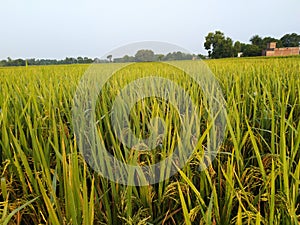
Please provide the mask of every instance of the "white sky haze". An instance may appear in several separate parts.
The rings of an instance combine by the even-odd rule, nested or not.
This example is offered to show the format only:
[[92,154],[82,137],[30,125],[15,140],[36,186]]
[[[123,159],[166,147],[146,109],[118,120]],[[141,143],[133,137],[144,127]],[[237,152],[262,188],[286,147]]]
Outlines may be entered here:
[[0,7],[1,30],[0,37],[0,59],[10,58],[54,58],[61,59],[67,57],[87,56],[92,58],[101,56],[113,49],[129,43],[143,41],[160,41],[178,45],[194,53],[206,54],[203,44],[205,36],[211,31],[220,30],[235,41],[249,42],[250,37],[256,34],[263,36],[272,36],[278,38],[287,33],[300,33],[300,0],[281,1],[277,0],[254,0],[250,1],[234,0],[221,1],[215,0],[204,1],[200,0],[154,0],[150,1],[144,0],[114,0],[110,1],[96,0],[54,0],[50,1],[42,0],[15,0],[7,1],[1,0]]

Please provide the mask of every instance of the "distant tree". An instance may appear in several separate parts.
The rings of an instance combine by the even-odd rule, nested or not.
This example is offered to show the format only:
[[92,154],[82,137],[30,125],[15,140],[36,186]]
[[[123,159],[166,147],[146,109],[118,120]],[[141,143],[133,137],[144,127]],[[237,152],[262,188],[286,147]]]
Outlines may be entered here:
[[29,65],[36,65],[36,61],[35,58],[31,58],[33,59],[27,59],[28,66]]
[[135,60],[138,62],[148,62],[153,61],[155,60],[155,56],[153,51],[151,50],[142,49],[142,50],[137,51],[137,53],[135,55]]
[[77,57],[77,63],[81,64],[85,62],[84,61],[82,57]]
[[[62,60],[50,59],[33,59],[35,58],[29,59],[12,59],[9,57],[8,56],[7,60],[1,60],[0,62],[0,66],[16,66],[35,65],[52,65],[69,64],[84,63],[88,64],[93,63],[93,59],[91,59],[87,57],[81,58],[83,57],[72,58],[66,57],[66,58]],[[103,61],[102,59],[101,63],[103,63],[107,62],[107,60]]]
[[123,57],[123,62],[134,62],[135,61],[135,57],[126,55]]
[[181,52],[182,51],[178,51],[176,52],[168,53],[167,55],[163,57],[164,62],[165,61],[180,60],[192,60],[194,56],[195,57],[197,56],[195,55],[189,54]]
[[163,57],[163,61],[170,61],[174,60],[174,57],[172,53],[169,53]]
[[260,48],[265,48],[262,37],[259,36],[259,35],[255,35],[250,38],[250,43],[251,41],[252,45],[258,46]]
[[[275,42],[277,43],[276,46],[280,48],[281,47],[283,47],[282,41],[273,37],[265,37],[263,38],[258,35],[253,35],[255,36],[251,37],[250,42],[253,44],[251,45],[257,46],[260,50],[260,54],[261,56],[261,51],[267,48],[267,44],[271,42]],[[247,50],[248,50],[253,53],[257,48],[247,46]]]
[[26,61],[22,59],[17,59],[15,60],[14,61],[14,66],[25,66],[26,65]]
[[242,47],[243,57],[259,56],[263,55],[262,54],[262,50],[259,46],[251,44],[244,44]]
[[[93,59],[93,62],[96,63],[101,63],[102,61],[102,60],[96,57],[96,58]],[[106,59],[105,62],[108,62]]]
[[294,33],[290,34],[286,34],[280,39],[283,45],[283,47],[296,47],[300,46],[300,35],[296,34],[297,33]]
[[220,31],[215,31],[215,33],[211,32],[205,37],[205,41],[204,46],[206,50],[208,50],[210,56],[212,57],[215,51],[216,46],[217,48],[218,43],[220,43],[225,39],[224,35],[225,34]]
[[77,59],[76,59],[72,57],[68,58],[70,57],[66,57],[64,61],[66,62],[63,64],[76,64],[77,63]]
[[84,63],[87,64],[93,63],[93,59],[86,57],[84,57]]
[[237,41],[234,43],[233,50],[234,48],[234,56],[236,57],[237,56],[239,52],[241,52],[242,47],[241,46],[241,42]]
[[204,46],[207,51],[208,49],[209,56],[212,58],[220,58],[233,57],[234,55],[233,43],[232,39],[228,37],[226,38],[222,32],[220,31],[215,31],[215,33],[210,32],[205,38],[205,41]]
[[113,62],[118,63],[135,62],[133,61],[135,61],[135,57],[127,55],[126,55],[121,58],[114,58]]
[[158,61],[162,61],[164,57],[164,55],[162,54],[158,54],[154,56],[156,57]]
[[264,37],[263,40],[263,45],[261,49],[266,49],[268,43],[272,42],[276,42],[276,47],[281,48],[279,47],[283,47],[282,41],[273,37]]
[[211,57],[212,51],[210,50],[208,50],[208,57],[211,58],[212,56]]
[[200,59],[206,59],[206,56],[201,54],[199,54],[196,56]]
[[0,63],[1,68],[2,67],[6,66],[7,62],[6,60],[1,60]]
[[108,55],[107,58],[109,61],[110,62],[112,62],[112,55]]
[[221,51],[221,57],[223,58],[230,57],[234,57],[234,55],[233,40],[231,38],[227,37],[223,43],[223,51]]

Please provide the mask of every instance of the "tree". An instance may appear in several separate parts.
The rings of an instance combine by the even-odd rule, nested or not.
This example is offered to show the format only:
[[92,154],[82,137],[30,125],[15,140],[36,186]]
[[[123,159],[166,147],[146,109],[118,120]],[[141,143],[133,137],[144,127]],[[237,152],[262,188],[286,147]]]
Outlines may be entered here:
[[162,54],[157,54],[156,57],[158,61],[162,61],[164,57],[164,55]]
[[259,35],[255,35],[250,38],[250,43],[251,41],[252,45],[258,46],[260,48],[265,48],[266,46],[265,47],[263,41],[262,37],[259,36]]
[[232,39],[228,37],[226,38],[222,32],[220,31],[215,31],[215,33],[210,32],[205,38],[206,42],[205,40],[204,46],[207,51],[208,49],[209,56],[212,58],[218,58],[233,57],[234,55],[233,43]]
[[107,58],[109,61],[110,62],[112,62],[112,55],[108,55]]
[[14,66],[25,66],[26,64],[25,60],[21,59],[17,59],[15,60],[14,61]]
[[88,64],[93,63],[93,60],[87,57],[84,57],[83,61],[84,59],[84,63]]
[[201,54],[199,54],[196,56],[200,59],[206,59],[206,56]]
[[234,44],[233,48],[234,50],[234,56],[236,57],[237,56],[239,52],[241,52],[242,47],[240,46],[242,46],[240,42],[238,41],[237,40]]
[[[260,54],[261,56],[261,51],[267,48],[267,44],[271,42],[275,42],[277,43],[276,45],[278,48],[283,47],[282,42],[282,41],[273,37],[265,37],[263,38],[258,35],[254,35],[250,40],[250,43],[251,41],[252,45],[257,46],[260,50]],[[257,48],[247,46],[247,50],[248,50],[253,53]]]
[[250,44],[244,44],[242,47],[243,57],[259,56],[261,56],[262,55],[262,51],[260,47],[256,45]]
[[262,49],[266,49],[268,43],[272,42],[276,42],[276,47],[281,48],[279,47],[283,47],[282,41],[273,37],[271,37],[267,36],[269,37],[264,37],[263,40],[263,44]]
[[83,58],[81,57],[77,57],[77,63],[81,64],[82,62],[83,64]]
[[147,50],[143,49],[138,51],[137,52],[135,55],[135,60],[138,62],[148,62],[153,61],[155,60],[155,56],[153,51],[151,50]]
[[75,58],[71,57],[66,57],[64,61],[65,61],[65,64],[76,64],[77,62],[77,60]]
[[28,59],[26,60],[28,65],[36,65],[37,63],[35,59],[36,58],[30,58],[32,59]]
[[134,62],[135,60],[136,59],[132,56],[125,55],[123,58],[123,62]]
[[299,47],[300,45],[300,35],[296,34],[297,33],[294,33],[290,34],[286,34],[280,39],[283,45],[283,47]]

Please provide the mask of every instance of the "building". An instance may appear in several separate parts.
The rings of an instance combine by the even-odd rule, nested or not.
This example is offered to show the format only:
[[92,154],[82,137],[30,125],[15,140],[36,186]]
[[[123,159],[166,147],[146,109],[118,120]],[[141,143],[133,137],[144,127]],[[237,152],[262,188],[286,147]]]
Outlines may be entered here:
[[276,42],[272,42],[267,44],[267,49],[265,50],[263,50],[262,55],[265,56],[284,56],[295,55],[299,55],[300,53],[300,47],[292,47],[276,48]]

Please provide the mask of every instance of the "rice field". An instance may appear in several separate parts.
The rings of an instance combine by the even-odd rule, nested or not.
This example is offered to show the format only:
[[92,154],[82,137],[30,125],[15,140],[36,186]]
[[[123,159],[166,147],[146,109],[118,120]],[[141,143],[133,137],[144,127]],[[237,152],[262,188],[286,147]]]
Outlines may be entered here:
[[[81,143],[76,137],[72,120],[72,109],[76,92],[82,76],[90,65],[48,66],[37,66],[6,68],[0,68],[0,219],[0,224],[49,224],[53,225],[70,224],[166,224],[221,224],[299,224],[300,218],[300,74],[300,57],[274,58],[262,58],[225,59],[205,61],[219,83],[226,103],[226,128],[218,153],[207,169],[203,170],[203,151],[208,148],[210,137],[210,118],[207,99],[199,87],[180,70],[160,63],[137,63],[117,71],[106,84],[99,94],[95,107],[95,117],[97,133],[110,153],[126,164],[151,165],[167,157],[180,141],[178,137],[182,115],[178,114],[171,104],[158,98],[146,98],[138,102],[130,111],[131,128],[139,138],[151,137],[151,129],[158,130],[159,123],[150,124],[154,118],[161,117],[165,122],[165,137],[160,139],[160,146],[153,150],[148,146],[136,146],[130,149],[120,143],[112,127],[109,117],[112,113],[113,102],[121,89],[135,79],[152,74],[158,74],[173,80],[187,92],[193,101],[200,115],[200,119],[192,122],[198,126],[201,132],[200,138],[192,141],[194,150],[187,162],[178,172],[169,178],[150,185],[142,186],[132,186],[112,181],[96,172],[86,161],[80,150]],[[113,69],[114,64],[101,64],[104,70]],[[192,67],[197,61],[179,62]],[[137,153],[136,149],[147,149],[142,153]]]

